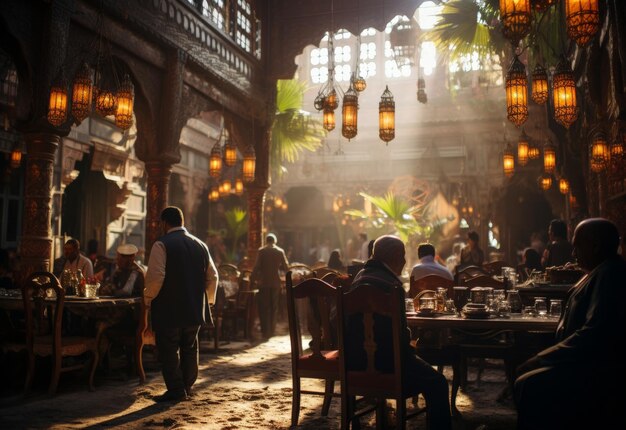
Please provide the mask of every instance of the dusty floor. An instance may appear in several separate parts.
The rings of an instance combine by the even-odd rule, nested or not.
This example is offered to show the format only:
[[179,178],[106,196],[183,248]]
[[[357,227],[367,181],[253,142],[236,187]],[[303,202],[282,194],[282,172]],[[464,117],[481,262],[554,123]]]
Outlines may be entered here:
[[[84,379],[62,376],[58,394],[53,397],[46,396],[43,384],[35,389],[28,398],[3,396],[0,400],[0,429],[70,429],[74,428],[159,429],[286,429],[290,427],[291,403],[291,374],[288,335],[282,335],[260,344],[234,342],[224,345],[219,352],[212,352],[210,342],[202,343],[200,376],[195,386],[195,396],[190,400],[175,404],[157,404],[151,399],[165,390],[158,367],[151,354],[146,353],[147,383],[139,386],[137,379],[123,379],[121,370],[98,375],[96,392],[88,392]],[[495,367],[484,372],[481,384],[470,383],[466,392],[460,392],[457,404],[463,415],[462,421],[456,423],[456,429],[474,430],[479,424],[486,424],[489,430],[515,429],[515,411],[510,401],[501,404],[495,400],[505,385],[503,370]],[[338,398],[334,399],[328,417],[320,417],[322,397],[304,395],[302,401],[299,429],[338,429],[340,425],[340,407]],[[425,429],[425,419],[421,416],[408,425],[408,429]],[[374,428],[374,416],[362,420],[363,428]],[[470,381],[474,380],[476,374],[470,373]]]

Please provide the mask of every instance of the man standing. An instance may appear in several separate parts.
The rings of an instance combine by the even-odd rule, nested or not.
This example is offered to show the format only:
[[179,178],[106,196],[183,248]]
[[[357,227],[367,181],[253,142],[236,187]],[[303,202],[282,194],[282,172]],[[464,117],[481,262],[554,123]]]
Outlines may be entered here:
[[143,295],[144,285],[144,274],[143,270],[135,261],[136,254],[138,253],[138,247],[132,244],[124,244],[117,247],[116,266],[117,266],[109,282],[101,290],[103,295],[112,295],[118,297],[137,297]]
[[428,243],[423,243],[418,246],[418,258],[420,259],[420,263],[416,264],[413,268],[411,274],[411,281],[416,281],[423,278],[428,275],[436,275],[449,280],[453,280],[453,275],[448,269],[435,261],[435,249],[433,245]]
[[263,338],[268,339],[274,335],[276,323],[276,317],[279,304],[280,291],[282,284],[279,273],[279,270],[287,271],[289,264],[282,248],[276,246],[277,240],[275,235],[271,233],[266,236],[266,245],[258,250],[258,255],[251,276],[251,285],[258,281],[259,287],[258,300],[260,324]]
[[92,263],[90,259],[80,253],[80,244],[78,240],[74,239],[68,239],[64,245],[64,255],[62,258],[55,260],[54,269],[54,274],[59,277],[63,271],[68,269],[73,272],[81,271],[83,275],[88,278],[94,276]]
[[559,322],[556,333],[557,344],[542,351],[518,367],[519,378],[515,382],[515,398],[518,411],[518,430],[603,428],[626,428],[626,417],[623,412],[626,399],[623,383],[626,379],[624,345],[626,341],[626,313],[623,308],[626,301],[626,263],[617,253],[619,238],[617,227],[607,219],[593,218],[582,221],[575,229],[573,241],[574,255],[580,267],[587,273],[572,289],[564,313]]
[[[415,350],[410,344],[411,333],[407,325],[405,310],[405,297],[402,293],[400,308],[402,312],[400,329],[404,337],[402,348],[403,360],[405,364],[404,383],[420,387],[426,401],[429,425],[430,429],[446,430],[451,428],[450,404],[448,394],[448,384],[445,377],[434,369],[431,365],[416,355]],[[357,289],[362,285],[369,284],[375,285],[387,292],[397,288],[404,292],[402,281],[399,277],[406,262],[404,242],[394,236],[387,235],[379,237],[374,243],[373,253],[370,259],[366,262],[364,268],[356,275],[350,290]],[[388,335],[392,330],[390,317],[377,316],[374,335],[376,339],[377,348],[376,357],[376,369],[393,369],[394,363],[392,339]],[[354,357],[352,364],[357,367],[366,367],[366,362],[360,363],[358,357],[366,357],[362,350],[363,326],[363,321],[349,321],[346,339],[346,356]],[[361,339],[361,345],[357,339]]]
[[183,213],[179,207],[170,206],[161,211],[161,221],[164,234],[153,245],[149,259],[144,296],[145,305],[151,310],[152,325],[155,335],[158,355],[162,365],[162,373],[167,389],[165,393],[155,398],[157,402],[182,400],[191,394],[191,388],[197,378],[198,370],[198,330],[205,321],[205,312],[211,317],[208,303],[214,302],[218,275],[217,271],[205,243],[189,233],[184,227]]

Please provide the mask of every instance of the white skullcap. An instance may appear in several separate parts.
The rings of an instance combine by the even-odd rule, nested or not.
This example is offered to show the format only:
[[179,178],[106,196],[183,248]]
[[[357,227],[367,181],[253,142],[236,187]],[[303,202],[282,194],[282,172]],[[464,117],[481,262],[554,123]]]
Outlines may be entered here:
[[117,253],[121,254],[122,255],[133,255],[137,254],[138,250],[137,246],[133,244],[121,244],[117,249]]

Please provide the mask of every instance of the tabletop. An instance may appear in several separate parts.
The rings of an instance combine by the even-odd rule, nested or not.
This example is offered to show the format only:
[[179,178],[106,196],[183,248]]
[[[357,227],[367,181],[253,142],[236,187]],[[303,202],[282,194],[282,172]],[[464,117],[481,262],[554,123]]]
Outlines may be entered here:
[[469,318],[465,318],[454,315],[443,315],[437,314],[431,317],[418,316],[414,314],[407,314],[407,322],[409,327],[424,328],[439,328],[472,329],[491,330],[496,329],[501,330],[524,331],[555,331],[558,324],[558,319],[554,318],[528,318],[513,314],[511,317]]

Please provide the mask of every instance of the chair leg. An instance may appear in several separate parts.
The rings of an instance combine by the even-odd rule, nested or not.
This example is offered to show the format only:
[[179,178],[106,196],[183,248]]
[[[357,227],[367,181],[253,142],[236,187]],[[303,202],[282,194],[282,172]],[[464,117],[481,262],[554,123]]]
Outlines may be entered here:
[[136,344],[135,347],[135,364],[137,373],[141,384],[145,383],[146,378],[145,371],[143,365],[143,345]]
[[292,402],[292,413],[291,422],[292,426],[297,426],[299,418],[300,406],[300,399],[301,393],[300,378],[295,374],[292,379],[293,379]]
[[58,384],[60,376],[61,371],[62,359],[61,357],[53,357],[53,367],[51,379],[48,392],[51,395],[55,394]]
[[334,391],[334,380],[327,379],[325,382],[325,391],[321,415],[325,417],[328,416],[329,409],[331,404],[332,398]]
[[95,391],[94,383],[94,379],[95,373],[99,360],[99,353],[97,347],[93,352],[92,364],[89,379],[89,390],[91,391]]

